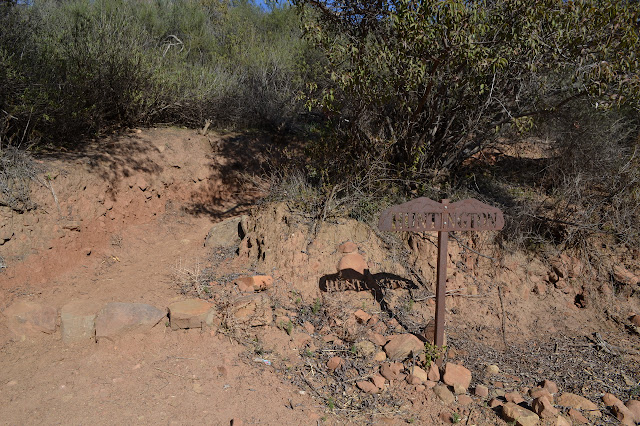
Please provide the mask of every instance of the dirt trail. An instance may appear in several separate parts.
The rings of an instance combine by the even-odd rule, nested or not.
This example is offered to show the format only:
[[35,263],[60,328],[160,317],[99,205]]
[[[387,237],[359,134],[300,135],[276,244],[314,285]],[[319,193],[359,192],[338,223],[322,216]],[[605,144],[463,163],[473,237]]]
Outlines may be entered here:
[[[35,187],[33,196],[40,208],[28,214],[11,216],[13,238],[0,247],[0,253],[9,266],[0,276],[0,306],[2,310],[16,300],[26,300],[58,308],[72,300],[143,302],[162,308],[182,297],[171,277],[179,268],[196,268],[206,262],[210,253],[202,246],[210,226],[221,219],[242,213],[259,194],[241,186],[238,174],[246,169],[260,171],[264,142],[249,136],[199,136],[194,131],[175,129],[150,129],[99,142],[82,152],[40,158],[44,186]],[[315,408],[315,403],[290,385],[283,385],[272,368],[252,361],[244,348],[222,335],[196,330],[173,332],[161,323],[149,333],[128,335],[116,341],[66,345],[55,335],[30,336],[19,342],[0,321],[0,424],[227,424],[235,417],[249,424],[315,424],[322,411]]]

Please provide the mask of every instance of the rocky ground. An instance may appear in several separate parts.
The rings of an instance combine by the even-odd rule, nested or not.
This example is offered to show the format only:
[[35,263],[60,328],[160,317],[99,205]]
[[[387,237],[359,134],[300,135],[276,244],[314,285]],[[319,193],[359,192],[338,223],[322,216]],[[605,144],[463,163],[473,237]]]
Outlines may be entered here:
[[[493,244],[492,233],[451,235],[447,305],[447,346],[442,352],[430,344],[434,317],[435,235],[392,236],[354,220],[320,215],[310,217],[286,203],[254,204],[264,193],[246,174],[260,174],[279,147],[266,138],[248,134],[204,135],[181,129],[145,129],[96,141],[82,152],[39,155],[32,197],[37,208],[22,212],[0,206],[0,272],[0,423],[128,424],[447,424],[633,424],[640,421],[640,292],[637,248],[617,248],[609,265],[611,279],[593,285],[591,265],[567,252],[556,256],[508,252]],[[430,362],[440,355],[441,368]]]

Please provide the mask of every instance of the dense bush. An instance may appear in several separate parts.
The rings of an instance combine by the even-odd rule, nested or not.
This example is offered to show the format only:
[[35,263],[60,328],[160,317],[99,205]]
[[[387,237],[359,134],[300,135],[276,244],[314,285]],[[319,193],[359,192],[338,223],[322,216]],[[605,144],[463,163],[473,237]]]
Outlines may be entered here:
[[550,114],[580,99],[587,99],[600,108],[615,108],[624,104],[639,105],[640,3],[623,0],[579,1],[546,0],[533,3],[516,0],[485,1],[435,0],[416,2],[412,0],[388,0],[372,2],[298,0],[299,7],[305,18],[306,37],[323,51],[327,61],[326,74],[331,83],[322,88],[316,104],[332,113],[338,131],[334,140],[327,139],[319,149],[326,155],[337,153],[344,170],[353,170],[353,163],[365,169],[375,162],[387,162],[397,178],[414,182],[460,170],[467,160],[496,141],[508,130],[528,131],[539,117]]
[[163,122],[201,126],[207,120],[224,125],[281,128],[295,126],[302,106],[298,94],[304,86],[303,75],[307,46],[301,39],[297,18],[293,9],[282,6],[264,10],[250,2],[227,2],[184,0],[162,0],[155,2],[112,0],[71,0],[62,2],[41,0],[27,6],[0,4],[0,107],[0,144],[68,143],[80,137],[114,127]]

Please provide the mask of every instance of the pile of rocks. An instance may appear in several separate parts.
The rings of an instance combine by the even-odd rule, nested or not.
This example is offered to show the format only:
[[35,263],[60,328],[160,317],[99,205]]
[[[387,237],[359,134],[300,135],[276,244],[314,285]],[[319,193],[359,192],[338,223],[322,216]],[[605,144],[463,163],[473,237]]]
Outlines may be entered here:
[[170,326],[172,330],[209,327],[217,327],[220,323],[223,315],[235,324],[251,326],[261,326],[271,324],[273,317],[270,298],[261,291],[271,288],[274,280],[269,276],[240,277],[235,284],[240,294],[231,299],[227,312],[222,315],[213,303],[200,299],[188,299],[172,303],[162,309],[148,304],[116,302],[103,304],[90,300],[78,300],[70,301],[60,308],[27,301],[19,301],[6,308],[2,313],[6,324],[16,341],[43,334],[55,334],[59,330],[61,338],[65,343],[70,343],[106,339],[112,340],[126,333],[133,332],[144,332],[158,325]]

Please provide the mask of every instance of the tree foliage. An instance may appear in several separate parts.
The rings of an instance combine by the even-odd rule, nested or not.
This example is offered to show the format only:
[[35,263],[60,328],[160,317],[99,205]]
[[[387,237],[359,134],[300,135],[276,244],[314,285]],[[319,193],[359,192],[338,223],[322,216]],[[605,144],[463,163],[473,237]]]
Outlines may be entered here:
[[401,0],[349,1],[297,0],[297,4],[304,19],[305,36],[323,51],[327,61],[325,85],[313,85],[317,95],[315,105],[332,114],[340,136],[324,147],[327,154],[336,153],[348,164],[390,164],[396,177],[410,180],[459,170],[468,159],[494,142],[508,130],[524,131],[531,128],[536,120],[550,116],[578,101],[589,102],[592,108],[605,109],[625,106],[637,109],[640,92],[639,60],[640,50],[640,3],[626,0],[543,0],[536,2],[520,0],[467,1],[461,0]]

